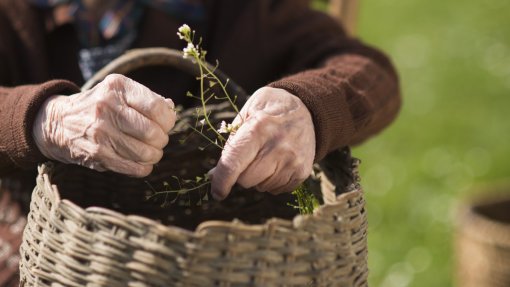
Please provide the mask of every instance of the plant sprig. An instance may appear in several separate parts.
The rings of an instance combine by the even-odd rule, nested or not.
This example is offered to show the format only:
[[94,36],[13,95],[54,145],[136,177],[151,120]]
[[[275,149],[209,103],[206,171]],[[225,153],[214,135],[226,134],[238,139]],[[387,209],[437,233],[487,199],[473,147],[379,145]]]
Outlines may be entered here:
[[292,193],[295,197],[295,203],[288,203],[288,205],[294,208],[298,209],[300,214],[313,214],[313,212],[320,204],[318,200],[313,193],[307,188],[305,184],[302,184],[296,188]]
[[[178,30],[177,34],[180,39],[185,41],[187,45],[183,50],[183,58],[189,59],[198,65],[200,75],[197,78],[200,84],[200,96],[195,96],[191,92],[187,92],[187,96],[201,101],[201,108],[197,108],[195,114],[196,118],[195,125],[189,125],[190,129],[197,133],[207,141],[209,145],[213,145],[223,150],[229,134],[233,134],[238,130],[240,126],[222,121],[219,127],[215,127],[211,121],[211,112],[207,110],[207,106],[212,99],[219,100],[227,100],[234,112],[241,118],[241,125],[244,121],[236,104],[237,96],[231,97],[227,90],[229,79],[224,82],[219,79],[215,72],[218,68],[220,62],[216,61],[214,68],[208,65],[206,59],[207,52],[201,48],[202,41],[201,37],[195,44],[195,31],[191,29],[188,25],[184,24]],[[210,179],[206,174],[202,177],[197,177],[193,180],[182,180],[174,176],[173,178],[178,184],[179,189],[172,189],[167,182],[163,183],[165,191],[157,191],[152,188],[152,194],[148,195],[146,199],[150,199],[160,196],[165,196],[165,201],[163,205],[171,204],[175,203],[184,196],[187,196],[188,201],[184,201],[185,205],[191,206],[191,192],[198,191],[199,200],[198,205],[202,204],[202,201],[208,200],[208,188],[211,183]],[[303,184],[292,192],[296,199],[294,204],[288,202],[288,205],[298,209],[301,214],[311,214],[315,208],[319,207],[319,202],[313,193]],[[212,89],[218,85],[223,96],[216,95]],[[213,131],[214,137],[212,138],[205,133],[204,128],[208,131]],[[170,200],[169,196],[174,196]],[[201,192],[205,189],[205,193]]]

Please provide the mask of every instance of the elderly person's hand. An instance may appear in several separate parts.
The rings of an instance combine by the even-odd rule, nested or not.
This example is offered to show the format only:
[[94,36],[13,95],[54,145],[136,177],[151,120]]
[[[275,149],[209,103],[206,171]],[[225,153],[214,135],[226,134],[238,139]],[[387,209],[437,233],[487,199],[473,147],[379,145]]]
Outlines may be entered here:
[[240,126],[236,133],[230,136],[225,146],[218,164],[210,173],[212,180],[212,195],[219,200],[223,199],[229,194],[232,187],[236,182],[245,188],[255,187],[258,191],[276,194],[291,191],[311,174],[315,151],[315,135],[311,114],[300,99],[283,89],[264,87],[255,92],[242,109],[232,124]]
[[168,133],[174,125],[176,117],[173,102],[153,92],[146,87],[122,75],[111,75],[106,78],[93,89],[69,96],[54,96],[48,99],[38,113],[33,129],[34,138],[37,146],[45,157],[62,162],[77,164],[101,171],[109,170],[137,177],[147,176],[152,171],[153,165],[161,160],[163,153],[163,148],[168,142]]

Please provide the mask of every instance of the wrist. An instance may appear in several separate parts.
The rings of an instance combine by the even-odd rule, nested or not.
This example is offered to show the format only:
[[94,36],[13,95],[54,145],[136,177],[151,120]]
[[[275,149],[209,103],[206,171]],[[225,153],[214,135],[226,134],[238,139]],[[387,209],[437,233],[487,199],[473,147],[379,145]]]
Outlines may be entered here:
[[60,107],[62,102],[66,100],[66,96],[55,95],[48,98],[42,105],[37,114],[32,129],[32,134],[36,145],[40,152],[48,159],[57,160],[54,150],[58,143],[58,136],[56,136],[60,130],[59,125],[61,125],[62,111]]

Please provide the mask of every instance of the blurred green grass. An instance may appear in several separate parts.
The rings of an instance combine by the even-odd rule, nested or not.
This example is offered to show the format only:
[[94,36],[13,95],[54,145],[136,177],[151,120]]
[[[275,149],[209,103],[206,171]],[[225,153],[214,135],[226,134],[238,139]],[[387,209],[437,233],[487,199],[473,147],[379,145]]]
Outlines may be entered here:
[[[362,184],[366,192],[369,221],[369,261],[371,286],[394,287],[413,286],[417,287],[452,286],[454,274],[453,235],[455,206],[469,195],[476,186],[510,179],[510,15],[510,0],[473,1],[405,0],[361,0],[357,34],[362,40],[383,50],[392,58],[400,74],[404,105],[397,121],[380,135],[353,150],[354,155],[362,159]],[[315,0],[314,6],[323,10],[325,1]]]

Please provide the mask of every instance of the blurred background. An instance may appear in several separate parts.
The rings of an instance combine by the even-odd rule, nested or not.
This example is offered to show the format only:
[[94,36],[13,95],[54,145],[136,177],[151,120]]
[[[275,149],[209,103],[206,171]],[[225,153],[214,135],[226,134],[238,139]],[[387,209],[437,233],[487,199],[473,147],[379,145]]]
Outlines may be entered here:
[[[383,50],[392,58],[400,74],[404,104],[398,120],[382,134],[352,151],[354,155],[362,159],[362,184],[366,192],[369,221],[369,261],[371,286],[394,287],[453,286],[454,263],[452,238],[454,229],[454,216],[457,205],[481,186],[510,181],[510,0],[473,1],[405,0],[360,0],[356,35],[362,40]],[[325,1],[314,0],[313,5],[318,9],[326,9]]]

